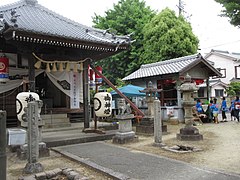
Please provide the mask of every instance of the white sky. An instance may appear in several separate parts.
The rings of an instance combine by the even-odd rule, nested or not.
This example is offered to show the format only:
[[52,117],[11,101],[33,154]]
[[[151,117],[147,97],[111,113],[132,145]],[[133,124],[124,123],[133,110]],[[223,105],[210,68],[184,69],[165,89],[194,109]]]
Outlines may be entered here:
[[[221,5],[217,3],[213,0],[183,0],[187,14],[186,16],[191,15],[189,20],[192,24],[193,32],[197,35],[200,40],[201,53],[206,53],[213,49],[222,50],[226,50],[230,52],[236,52],[240,53],[240,29],[233,26],[229,23],[227,18],[219,17],[221,9]],[[117,4],[118,0],[66,0],[68,1],[60,0],[38,0],[38,3],[68,18],[88,26],[92,26],[92,17],[95,13],[103,16],[105,11],[113,8],[113,3]],[[152,8],[150,9],[157,10],[159,13],[163,8],[168,7],[178,13],[177,8],[178,0],[145,0],[146,4]],[[0,0],[0,6],[10,3],[16,2],[18,0]]]

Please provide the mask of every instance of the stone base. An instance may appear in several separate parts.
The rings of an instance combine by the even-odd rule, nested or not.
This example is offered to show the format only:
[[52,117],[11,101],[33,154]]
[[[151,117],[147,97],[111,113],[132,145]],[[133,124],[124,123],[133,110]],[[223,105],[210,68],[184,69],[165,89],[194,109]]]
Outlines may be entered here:
[[[148,135],[154,135],[154,127],[153,125],[147,126],[149,125],[143,125],[139,124],[141,125],[136,125],[136,132],[137,134]],[[167,125],[162,125],[162,133],[165,134],[167,133]]]
[[138,141],[138,137],[135,136],[135,132],[131,131],[129,132],[117,132],[115,136],[113,137],[112,142],[116,144],[125,144],[131,142],[136,142]]
[[172,118],[170,118],[169,121],[171,125],[178,125],[179,123],[178,119],[174,117]]
[[177,139],[183,141],[198,141],[203,140],[203,135],[199,134],[199,132],[197,128],[191,126],[189,127],[185,127],[180,129],[180,133],[178,134],[177,135]]
[[155,147],[161,147],[159,148],[166,147],[166,144],[160,143],[153,142],[155,143],[151,144]]
[[[27,158],[28,144],[23,144],[25,145],[21,145],[19,149],[17,149],[17,157],[21,160],[26,160]],[[49,148],[46,147],[46,143],[42,142],[40,143],[39,144],[39,158],[44,157],[48,157],[50,156],[50,152]]]
[[44,169],[41,163],[37,162],[35,163],[27,163],[23,171],[25,172],[23,173],[30,174],[36,173],[43,172]]

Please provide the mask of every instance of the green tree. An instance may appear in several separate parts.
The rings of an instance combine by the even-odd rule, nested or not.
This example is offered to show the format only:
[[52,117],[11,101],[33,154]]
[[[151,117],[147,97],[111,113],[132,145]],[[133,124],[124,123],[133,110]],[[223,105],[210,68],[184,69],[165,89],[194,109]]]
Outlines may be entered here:
[[227,89],[227,94],[231,96],[235,96],[238,95],[239,97],[240,93],[240,82],[231,82],[228,88]]
[[179,57],[189,55],[196,53],[198,49],[198,45],[199,41],[197,37],[193,34],[191,26],[182,16],[178,17],[176,16],[175,12],[167,8],[166,8],[157,15],[147,24],[145,26],[143,30],[144,34],[144,42],[143,40],[144,48],[144,52],[141,56],[141,61],[144,63],[150,63]]
[[238,0],[214,0],[217,2],[221,4],[224,8],[224,10],[222,10],[222,16],[227,17],[231,18],[230,19],[230,22],[232,25],[240,27],[240,1]]
[[116,32],[120,35],[126,35],[132,33],[131,37],[134,41],[128,51],[125,51],[112,57],[103,60],[96,63],[103,67],[103,73],[111,82],[116,83],[116,78],[122,78],[131,73],[140,67],[141,63],[139,59],[140,55],[143,50],[143,43],[142,45],[143,35],[142,30],[145,24],[149,22],[156,13],[149,8],[151,7],[146,6],[144,1],[138,0],[120,0],[117,5],[115,3],[113,9],[105,12],[105,16],[100,16],[95,14],[93,18],[94,27],[102,29],[110,29],[111,32]]

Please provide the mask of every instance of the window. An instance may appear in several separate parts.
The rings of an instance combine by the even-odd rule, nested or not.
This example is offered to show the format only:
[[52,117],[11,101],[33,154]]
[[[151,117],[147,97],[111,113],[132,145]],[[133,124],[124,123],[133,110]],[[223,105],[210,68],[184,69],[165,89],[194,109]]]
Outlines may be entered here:
[[[222,74],[221,78],[226,78],[226,69],[225,68],[223,69],[219,68],[215,68]],[[216,76],[215,76],[212,78],[220,78]]]
[[204,88],[202,87],[200,87],[198,91],[198,97],[204,97]]
[[224,93],[224,90],[222,89],[215,89],[215,97],[223,97]]
[[240,79],[240,66],[235,66],[235,77],[236,79]]

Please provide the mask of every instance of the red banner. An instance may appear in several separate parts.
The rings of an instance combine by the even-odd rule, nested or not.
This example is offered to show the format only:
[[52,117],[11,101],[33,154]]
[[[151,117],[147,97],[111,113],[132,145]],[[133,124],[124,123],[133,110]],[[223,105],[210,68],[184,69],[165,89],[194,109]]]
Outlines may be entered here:
[[9,59],[6,57],[0,57],[0,82],[5,82],[10,79],[8,79],[9,77]]
[[[98,83],[102,83],[102,77],[95,73],[95,81]],[[102,67],[98,66],[96,68],[102,75]]]

